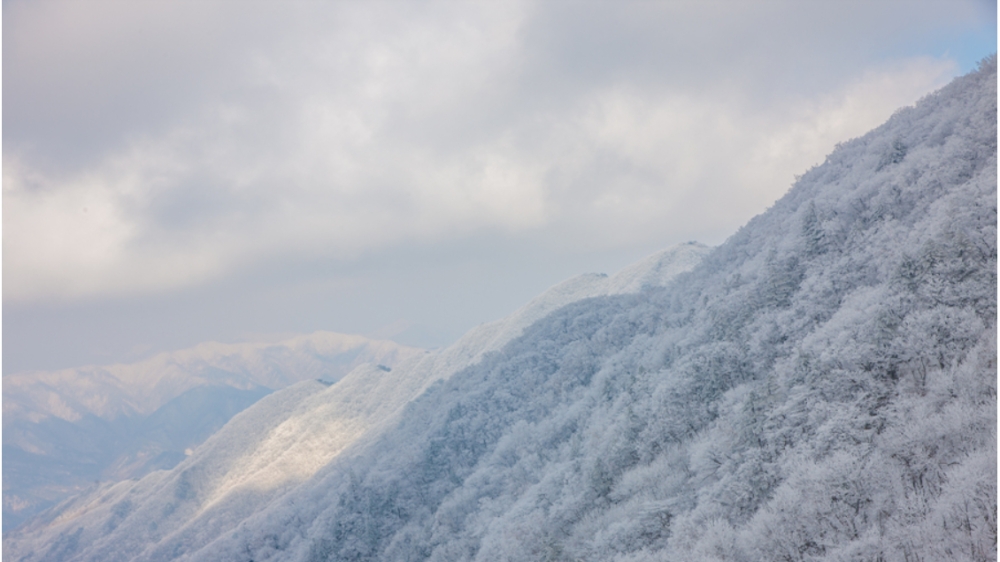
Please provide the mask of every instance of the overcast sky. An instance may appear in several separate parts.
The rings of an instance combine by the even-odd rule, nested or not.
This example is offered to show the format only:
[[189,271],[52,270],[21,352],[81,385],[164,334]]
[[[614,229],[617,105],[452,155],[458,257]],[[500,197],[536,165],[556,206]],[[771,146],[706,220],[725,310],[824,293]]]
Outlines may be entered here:
[[996,51],[996,5],[993,1],[808,2],[315,2],[3,0],[3,372],[132,360],[208,340],[229,342],[323,329],[388,337],[423,346],[445,345],[475,324],[501,317],[553,284],[580,272],[612,272],[654,251],[693,239],[716,246],[787,191],[796,175],[819,163],[837,143],[862,134]]

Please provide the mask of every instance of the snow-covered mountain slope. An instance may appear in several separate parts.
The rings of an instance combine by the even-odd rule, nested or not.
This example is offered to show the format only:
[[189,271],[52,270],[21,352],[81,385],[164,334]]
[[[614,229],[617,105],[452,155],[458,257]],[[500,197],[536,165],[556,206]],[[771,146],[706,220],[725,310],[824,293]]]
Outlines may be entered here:
[[[786,196],[665,288],[576,300],[535,321],[512,340],[447,377],[431,377],[388,423],[333,458],[311,477],[262,503],[234,501],[216,515],[240,523],[224,532],[200,512],[218,488],[202,486],[216,459],[234,458],[259,445],[238,442],[227,451],[220,432],[177,468],[76,499],[5,540],[4,553],[14,560],[290,560],[622,560],[996,560],[996,57],[975,73],[961,78],[863,137],[844,143],[821,165],[805,173]],[[223,428],[251,438],[266,433],[275,450],[300,439],[302,427],[237,431],[266,417],[248,414],[269,404],[278,418],[304,401],[276,392]],[[336,390],[347,378],[326,390],[307,382],[288,390],[368,412],[374,402],[351,402]],[[396,389],[402,367],[353,382]],[[163,525],[183,509],[196,525]],[[470,348],[454,357],[477,357]]]
[[584,274],[570,279],[551,288],[504,319],[478,326],[462,336],[456,344],[446,349],[429,370],[438,373],[451,373],[480,359],[488,352],[496,351],[521,334],[527,327],[556,310],[570,303],[592,297],[637,293],[646,288],[665,286],[678,275],[694,268],[711,249],[697,242],[689,242],[653,254],[627,267],[611,277],[604,274]]
[[[569,303],[592,297],[630,292],[667,283],[678,274],[693,268],[710,249],[697,243],[687,243],[653,255],[611,277],[601,274],[581,275],[553,287],[503,320],[481,325],[446,349],[407,358],[391,368],[373,364],[362,365],[332,386],[313,381],[302,382],[269,396],[240,414],[169,474],[153,473],[138,482],[104,486],[67,503],[29,528],[52,541],[68,520],[75,524],[86,522],[98,528],[118,527],[109,543],[119,552],[171,551],[196,545],[205,545],[307,479],[357,441],[369,442],[396,420],[403,407],[428,386],[481,359],[488,352],[498,350],[540,318]],[[112,523],[121,511],[126,504],[133,514],[120,524]],[[177,486],[198,491],[178,498]],[[157,521],[150,532],[149,520]]]
[[318,379],[334,382],[358,365],[372,362],[388,365],[423,354],[423,350],[401,346],[392,342],[327,332],[318,332],[269,343],[218,344],[210,341],[190,349],[161,354],[138,363],[6,375],[3,379],[4,464],[3,468],[4,528],[9,530],[30,515],[91,485],[96,480],[118,481],[176,465],[185,455],[184,450],[199,444],[233,416],[269,392],[303,380]]

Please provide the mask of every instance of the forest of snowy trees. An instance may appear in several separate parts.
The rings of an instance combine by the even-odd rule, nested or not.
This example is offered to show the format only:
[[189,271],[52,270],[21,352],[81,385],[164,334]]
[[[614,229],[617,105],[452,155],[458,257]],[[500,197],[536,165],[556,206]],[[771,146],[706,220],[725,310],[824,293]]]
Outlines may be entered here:
[[[715,560],[752,561],[980,561],[996,559],[996,220],[996,56],[971,73],[896,115],[871,133],[838,146],[825,162],[802,175],[788,194],[667,286],[576,301],[543,317],[504,347],[426,389],[376,438],[339,455],[312,477],[217,535],[159,534],[152,513],[119,494],[115,507],[90,518],[64,511],[4,541],[11,560],[359,561],[363,560],[592,561]],[[183,463],[162,479],[166,503],[200,495],[197,475]],[[140,546],[121,539],[140,526],[148,540]]]

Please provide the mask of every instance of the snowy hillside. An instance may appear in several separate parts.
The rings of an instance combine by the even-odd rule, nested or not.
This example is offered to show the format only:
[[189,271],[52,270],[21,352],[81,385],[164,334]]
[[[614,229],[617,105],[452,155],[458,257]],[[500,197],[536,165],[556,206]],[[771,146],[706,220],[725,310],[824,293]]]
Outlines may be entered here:
[[[6,538],[3,552],[13,560],[254,560],[620,560],[996,560],[996,62],[995,58],[863,137],[844,143],[821,164],[805,173],[786,196],[666,286],[576,300],[545,313],[523,315],[527,326],[505,341],[503,327],[483,325],[450,350],[395,369],[361,368],[331,387],[307,382],[273,394],[238,416],[176,468],[79,497]],[[363,397],[389,392],[402,406],[394,413]],[[330,458],[308,466],[313,452]],[[333,413],[313,417],[308,413],[327,407]]]
[[152,470],[172,467],[185,457],[184,451],[203,441],[233,416],[269,392],[309,378],[335,381],[358,365],[371,362],[392,365],[406,358],[423,355],[423,351],[389,342],[327,332],[318,332],[271,343],[218,344],[210,341],[190,349],[160,354],[140,363],[6,375],[3,379],[3,463],[4,527],[8,531],[26,517],[100,480],[116,481],[140,476]]
[[524,329],[556,310],[570,303],[593,297],[637,293],[646,288],[666,285],[675,277],[694,268],[711,249],[707,246],[694,242],[688,242],[654,254],[627,267],[613,276],[601,274],[586,274],[575,277],[553,287],[504,319],[476,327],[443,352],[431,369],[431,371],[451,373],[480,359],[488,352],[498,350],[522,333]]
[[[390,368],[374,364],[362,365],[333,385],[308,380],[271,395],[244,411],[197,449],[170,474],[154,473],[136,483],[107,484],[67,503],[34,526],[45,525],[49,517],[57,517],[50,528],[40,531],[47,541],[69,513],[74,524],[86,521],[102,530],[117,518],[124,497],[135,512],[115,530],[111,543],[116,550],[177,549],[181,545],[204,545],[307,479],[355,442],[369,442],[396,420],[402,408],[434,381],[445,378],[507,344],[534,322],[566,304],[591,297],[632,292],[669,282],[673,277],[696,266],[709,250],[705,245],[687,243],[653,255],[611,277],[599,274],[582,275],[555,286],[503,320],[481,325],[444,350],[412,356]],[[176,485],[199,491],[178,499]],[[155,530],[150,534],[149,520],[156,520]]]

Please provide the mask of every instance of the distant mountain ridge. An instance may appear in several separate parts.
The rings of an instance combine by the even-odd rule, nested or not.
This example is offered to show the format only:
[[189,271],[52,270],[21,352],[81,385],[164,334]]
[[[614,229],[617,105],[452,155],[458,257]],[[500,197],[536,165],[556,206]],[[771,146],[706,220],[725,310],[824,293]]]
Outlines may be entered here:
[[330,332],[317,332],[272,342],[226,344],[207,342],[189,349],[160,354],[138,363],[12,374],[3,377],[4,477],[4,527],[9,530],[25,517],[92,484],[94,480],[119,480],[140,476],[154,469],[170,468],[185,457],[184,450],[201,443],[232,416],[270,392],[310,378],[334,382],[359,364],[371,362],[392,365],[409,357],[422,355],[425,351],[386,341]]
[[401,358],[422,352],[387,340],[374,340],[360,336],[322,331],[269,343],[243,343],[229,344],[207,342],[185,350],[161,353],[138,363],[83,367],[56,371],[19,373],[4,376],[4,417],[22,417],[36,421],[45,417],[55,417],[73,422],[88,413],[109,420],[121,415],[150,414],[169,401],[197,386],[220,385],[244,389],[259,387],[278,389],[309,378],[324,378],[333,382],[362,362],[378,361],[390,364]]
[[661,286],[635,281],[641,290],[622,294],[594,287],[609,280],[596,276],[573,279],[513,316],[517,323],[479,326],[450,348],[390,370],[364,365],[330,387],[306,381],[265,398],[235,418],[176,468],[80,495],[5,537],[4,553],[20,561],[175,560],[225,562],[359,560],[592,561],[727,560],[835,561],[996,560],[997,75],[995,57],[865,136],[844,143],[796,182],[789,193],[686,271]]

